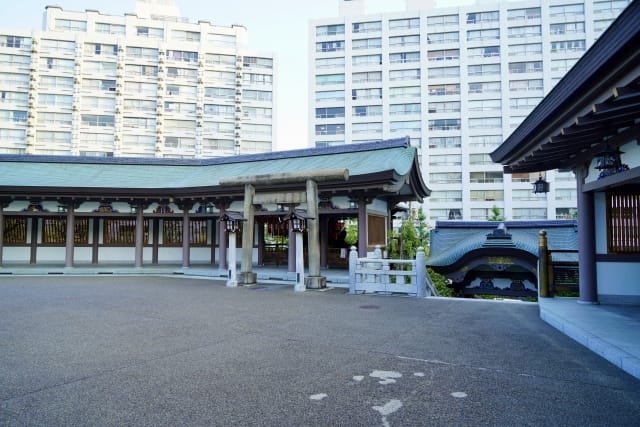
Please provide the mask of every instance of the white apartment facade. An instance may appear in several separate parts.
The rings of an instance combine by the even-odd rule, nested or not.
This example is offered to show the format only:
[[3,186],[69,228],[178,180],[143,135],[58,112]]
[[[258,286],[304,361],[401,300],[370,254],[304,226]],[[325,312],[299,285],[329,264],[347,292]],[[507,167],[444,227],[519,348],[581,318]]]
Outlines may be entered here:
[[251,52],[247,46],[247,30],[244,26],[218,27],[206,21],[191,23],[175,14],[173,9],[156,2],[138,2],[136,13],[122,16],[106,15],[89,9],[84,12],[66,11],[56,6],[46,6],[42,31],[0,30],[0,153],[21,154],[203,158],[272,151],[276,135],[275,122],[275,67],[273,54]]
[[575,214],[576,201],[575,179],[571,171],[552,171],[542,175],[550,184],[550,193],[533,195],[531,183],[538,179],[538,174],[503,174],[501,165],[492,163],[489,155],[522,121],[628,4],[628,0],[538,0],[479,4],[452,8],[433,8],[424,0],[408,0],[407,11],[365,15],[364,0],[342,0],[340,17],[315,20],[309,24],[309,141],[312,146],[327,146],[386,139],[408,135],[413,145],[420,147],[423,178],[432,192],[424,205],[429,222],[445,219],[486,220],[496,206],[508,220],[572,218]]

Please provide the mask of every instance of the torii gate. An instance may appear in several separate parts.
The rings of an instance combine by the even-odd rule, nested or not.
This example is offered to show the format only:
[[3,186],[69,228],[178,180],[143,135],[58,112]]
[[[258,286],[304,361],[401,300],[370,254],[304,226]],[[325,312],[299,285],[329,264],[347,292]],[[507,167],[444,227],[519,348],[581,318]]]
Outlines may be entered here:
[[[268,174],[239,177],[220,181],[221,185],[237,186],[244,185],[244,210],[243,215],[246,220],[243,227],[241,271],[237,283],[246,284],[256,284],[256,273],[252,272],[252,257],[255,222],[255,205],[270,204],[285,204],[293,206],[306,202],[307,208],[309,274],[305,279],[305,287],[314,289],[326,287],[326,278],[320,275],[320,252],[318,198],[317,182],[330,182],[347,181],[349,177],[348,169],[326,169],[304,172]],[[301,184],[306,183],[306,191],[298,191],[285,193],[268,191],[256,194],[256,186],[267,186],[285,184]]]

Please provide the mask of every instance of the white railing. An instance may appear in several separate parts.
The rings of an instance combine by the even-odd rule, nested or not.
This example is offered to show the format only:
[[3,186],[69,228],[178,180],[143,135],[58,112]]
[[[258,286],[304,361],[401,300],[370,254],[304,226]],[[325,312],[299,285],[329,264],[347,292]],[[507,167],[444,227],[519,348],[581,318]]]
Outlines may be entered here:
[[415,260],[383,259],[378,245],[375,250],[368,258],[359,258],[355,247],[351,247],[349,258],[349,293],[401,293],[424,297],[428,295],[436,295],[435,289],[428,279],[426,269],[425,254],[423,248],[419,247]]

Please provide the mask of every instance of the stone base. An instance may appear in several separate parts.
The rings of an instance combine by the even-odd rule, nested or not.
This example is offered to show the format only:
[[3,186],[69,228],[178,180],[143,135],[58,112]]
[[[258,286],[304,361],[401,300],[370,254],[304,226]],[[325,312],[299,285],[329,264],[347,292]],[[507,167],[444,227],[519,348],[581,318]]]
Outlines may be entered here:
[[253,272],[240,272],[238,276],[238,283],[244,285],[249,285],[256,284],[257,280],[257,274]]
[[322,276],[308,276],[304,278],[306,288],[311,289],[321,289],[326,288],[326,277]]

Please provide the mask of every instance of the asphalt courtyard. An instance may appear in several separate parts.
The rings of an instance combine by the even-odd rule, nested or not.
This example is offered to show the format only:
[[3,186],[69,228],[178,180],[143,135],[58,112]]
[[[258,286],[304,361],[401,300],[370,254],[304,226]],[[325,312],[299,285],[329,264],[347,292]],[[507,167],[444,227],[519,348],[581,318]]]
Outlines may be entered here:
[[171,277],[0,277],[0,426],[249,426],[350,426],[476,426],[637,426],[640,419],[640,382],[540,320],[537,304],[351,295],[340,289],[294,294],[292,286],[274,285],[228,288],[220,281]]

